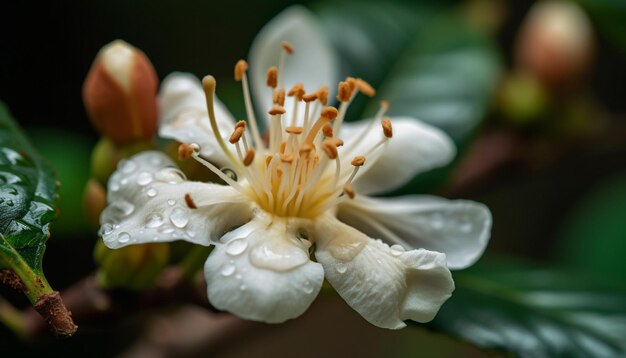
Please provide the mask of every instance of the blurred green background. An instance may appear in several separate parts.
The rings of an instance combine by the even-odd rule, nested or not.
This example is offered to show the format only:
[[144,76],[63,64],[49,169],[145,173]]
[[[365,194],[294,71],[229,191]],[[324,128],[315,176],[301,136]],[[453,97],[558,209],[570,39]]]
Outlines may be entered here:
[[[464,1],[328,2],[320,1],[300,2],[315,12],[342,57],[344,69],[367,80],[393,99],[392,108],[400,113],[409,112],[447,130],[461,149],[455,164],[414,180],[403,192],[426,192],[484,202],[493,211],[494,225],[486,260],[496,257],[520,258],[534,265],[563,268],[605,279],[623,287],[626,280],[626,63],[626,5],[619,0],[578,1],[592,23],[592,56],[583,70],[558,87],[544,84],[539,76],[519,64],[520,32],[533,1]],[[2,4],[4,19],[0,23],[0,97],[56,170],[61,183],[59,213],[43,264],[48,278],[58,290],[67,287],[95,269],[91,254],[96,236],[87,224],[82,205],[83,189],[88,178],[91,151],[98,138],[87,119],[81,99],[81,85],[99,48],[118,37],[145,51],[161,79],[173,71],[188,71],[200,76],[211,72],[220,82],[220,96],[237,116],[243,113],[238,85],[232,80],[233,63],[245,57],[258,30],[283,9],[296,2],[129,1],[106,1]],[[341,305],[323,298],[317,308],[286,328],[257,326],[241,336],[263,352],[290,352],[338,320],[337,327],[350,332],[343,342],[331,339],[335,330],[323,335],[335,354],[360,352],[364,355],[483,355],[469,346],[418,329],[395,334],[365,326]],[[135,318],[86,327],[76,338],[62,342],[44,341],[28,347],[17,342],[10,332],[0,327],[0,347],[10,347],[28,355],[52,348],[57,353],[75,354],[79,350],[105,356],[122,353],[130,344],[133,337],[119,334],[146,328],[143,318]],[[404,99],[394,90],[407,79],[423,80],[428,75],[453,82],[440,96],[431,88]],[[199,355],[207,352],[235,355],[260,351],[217,344],[188,355]],[[346,28],[366,35],[365,49],[377,50],[373,56],[359,56]],[[27,303],[23,298],[3,287],[0,292],[22,307]],[[453,114],[451,123],[441,109],[459,106],[467,109]],[[354,346],[366,337],[377,349],[370,351]],[[280,345],[280,336],[289,334],[290,327],[303,334],[290,334],[291,344]],[[356,112],[372,110],[364,101],[355,103]],[[457,59],[450,67],[438,67],[447,58]],[[344,349],[344,343],[356,350]]]

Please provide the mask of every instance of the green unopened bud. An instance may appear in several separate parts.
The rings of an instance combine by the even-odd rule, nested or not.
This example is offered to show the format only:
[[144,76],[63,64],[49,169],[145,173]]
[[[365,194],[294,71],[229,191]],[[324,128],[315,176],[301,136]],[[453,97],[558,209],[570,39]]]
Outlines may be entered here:
[[533,74],[545,85],[553,87],[564,85],[579,77],[588,67],[593,51],[594,43],[591,23],[586,15],[574,1],[551,0],[536,3],[529,12],[521,27],[515,50],[515,58],[521,68]]
[[127,246],[122,248],[113,250],[106,247],[100,239],[95,246],[94,256],[96,263],[100,266],[97,274],[97,278],[100,285],[105,288],[124,288],[134,290],[141,290],[152,287],[155,281],[163,269],[168,264],[170,253],[169,244],[165,243],[153,243]]
[[109,177],[115,170],[119,161],[142,151],[154,149],[154,147],[151,143],[142,141],[130,143],[122,146],[117,146],[107,137],[101,138],[92,151],[91,162],[91,174],[93,178],[97,179],[100,183],[106,187]]
[[83,87],[83,99],[90,119],[95,128],[104,136],[109,138],[118,145],[142,139],[150,139],[155,136],[157,125],[157,107],[156,96],[158,85],[158,79],[154,69],[149,60],[144,53],[121,40],[116,40],[102,48],[98,54],[85,80]]

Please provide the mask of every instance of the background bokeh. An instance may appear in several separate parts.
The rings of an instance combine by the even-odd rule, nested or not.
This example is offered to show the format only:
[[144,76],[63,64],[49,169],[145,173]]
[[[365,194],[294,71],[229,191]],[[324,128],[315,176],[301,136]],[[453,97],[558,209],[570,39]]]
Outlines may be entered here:
[[[482,122],[457,140],[461,153],[455,165],[414,183],[404,191],[430,192],[449,197],[471,199],[488,204],[494,215],[494,227],[486,258],[573,270],[623,286],[626,281],[626,143],[626,33],[620,26],[626,19],[623,5],[609,1],[580,1],[592,24],[592,59],[579,76],[559,87],[542,86],[540,79],[521,69],[517,58],[520,31],[533,1],[470,1],[418,2],[400,1],[396,3],[411,9],[433,8],[465,18],[489,43],[487,76],[493,76],[493,89],[478,88],[477,111]],[[98,136],[87,119],[81,97],[81,85],[100,47],[119,37],[146,52],[161,79],[173,71],[188,71],[200,76],[211,72],[220,82],[220,96],[238,116],[243,114],[238,86],[232,79],[233,63],[245,56],[258,30],[293,1],[251,2],[247,1],[109,1],[20,3],[3,4],[0,25],[0,97],[55,169],[61,182],[58,218],[43,261],[47,278],[58,289],[64,289],[96,269],[92,256],[96,235],[88,225],[82,206],[83,190],[89,175],[90,155]],[[304,317],[281,327],[250,324],[249,329],[218,342],[210,339],[189,353],[183,348],[167,353],[240,355],[262,352],[277,354],[306,349],[305,356],[326,352],[336,356],[358,352],[365,356],[423,354],[481,356],[481,351],[420,328],[395,333],[369,327],[340,300],[323,297]],[[136,316],[86,326],[77,337],[61,342],[48,338],[29,344],[20,343],[10,332],[0,326],[0,349],[32,354],[46,350],[70,354],[115,355],[123,352],[146,353],[132,344],[145,341],[147,346],[162,347],[154,340],[160,330],[173,330],[168,317],[180,309],[170,307],[158,312],[142,312]],[[331,14],[351,14],[352,24],[363,18],[361,27],[384,38],[394,32],[378,28],[386,22],[369,21],[367,7],[360,3],[311,1],[302,3],[321,16],[325,28],[340,32],[343,24]],[[350,61],[352,71],[377,85],[384,80],[381,74],[361,72],[368,64],[392,66],[401,51],[393,48],[393,37],[387,50],[378,54],[383,60],[364,58]],[[429,40],[455,31],[444,24],[425,33],[403,33],[405,37],[420,36],[427,50]],[[21,308],[28,304],[23,298],[3,287],[0,292]],[[187,307],[180,318],[202,320],[203,310]],[[386,25],[400,33],[414,18],[409,16]],[[380,18],[384,20],[387,5],[365,2],[381,9]],[[211,330],[195,332],[211,336]],[[333,43],[342,45],[338,36]],[[193,338],[194,331],[184,332]]]

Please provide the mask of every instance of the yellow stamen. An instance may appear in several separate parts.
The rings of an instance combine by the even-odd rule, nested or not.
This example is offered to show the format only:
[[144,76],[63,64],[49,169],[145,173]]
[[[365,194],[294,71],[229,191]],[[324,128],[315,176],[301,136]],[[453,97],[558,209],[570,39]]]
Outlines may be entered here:
[[278,68],[274,66],[268,69],[267,74],[267,78],[266,82],[267,86],[272,88],[276,88],[278,83]]
[[365,162],[365,157],[363,156],[357,156],[351,161],[351,165],[357,167],[363,166]]
[[292,45],[288,42],[287,41],[283,41],[282,43],[281,41],[281,46],[289,55],[293,54],[295,50],[294,49]]
[[188,159],[193,155],[194,151],[194,150],[190,145],[183,143],[179,145],[178,150],[178,158],[183,161]]
[[346,194],[347,194],[350,199],[354,199],[355,195],[355,193],[352,187],[351,186],[346,184],[343,189]]
[[186,193],[184,197],[185,202],[188,208],[193,209],[197,209],[197,206],[191,197],[189,193]]
[[248,64],[245,60],[241,59],[236,63],[234,71],[234,76],[236,81],[238,82],[242,80],[244,74],[247,70],[248,68]]
[[391,122],[389,119],[390,118],[384,118],[381,122],[383,128],[383,132],[386,138],[392,138],[393,134],[393,132]]
[[249,166],[253,161],[255,156],[255,152],[253,148],[250,148],[246,153],[246,154],[243,161],[244,166]]

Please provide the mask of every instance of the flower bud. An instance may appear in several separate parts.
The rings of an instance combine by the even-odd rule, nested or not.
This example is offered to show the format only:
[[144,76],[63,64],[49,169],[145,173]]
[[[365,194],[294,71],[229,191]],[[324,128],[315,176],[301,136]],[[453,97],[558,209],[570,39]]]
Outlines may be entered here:
[[168,243],[152,243],[128,246],[118,249],[113,250],[106,247],[100,239],[96,245],[94,252],[94,258],[96,263],[100,266],[97,275],[98,283],[105,288],[124,288],[134,290],[141,290],[152,287],[161,272],[169,262],[170,250]]
[[148,140],[154,137],[157,127],[157,107],[156,96],[158,84],[157,75],[149,60],[144,53],[121,40],[116,40],[102,48],[98,54],[85,80],[83,87],[83,98],[89,118],[94,126],[100,134],[111,139],[117,145],[139,140]]
[[591,24],[586,14],[572,1],[551,0],[538,2],[532,7],[522,25],[516,46],[515,57],[521,69],[529,72],[536,76],[545,86],[556,87],[567,83],[577,78],[588,67],[593,51],[593,36]]
[[117,164],[120,160],[131,156],[142,151],[154,149],[151,143],[141,141],[139,142],[133,142],[123,146],[117,146],[107,137],[101,138],[92,151],[91,160],[91,174],[93,178],[98,180],[106,188],[107,183],[110,175],[115,171]]

